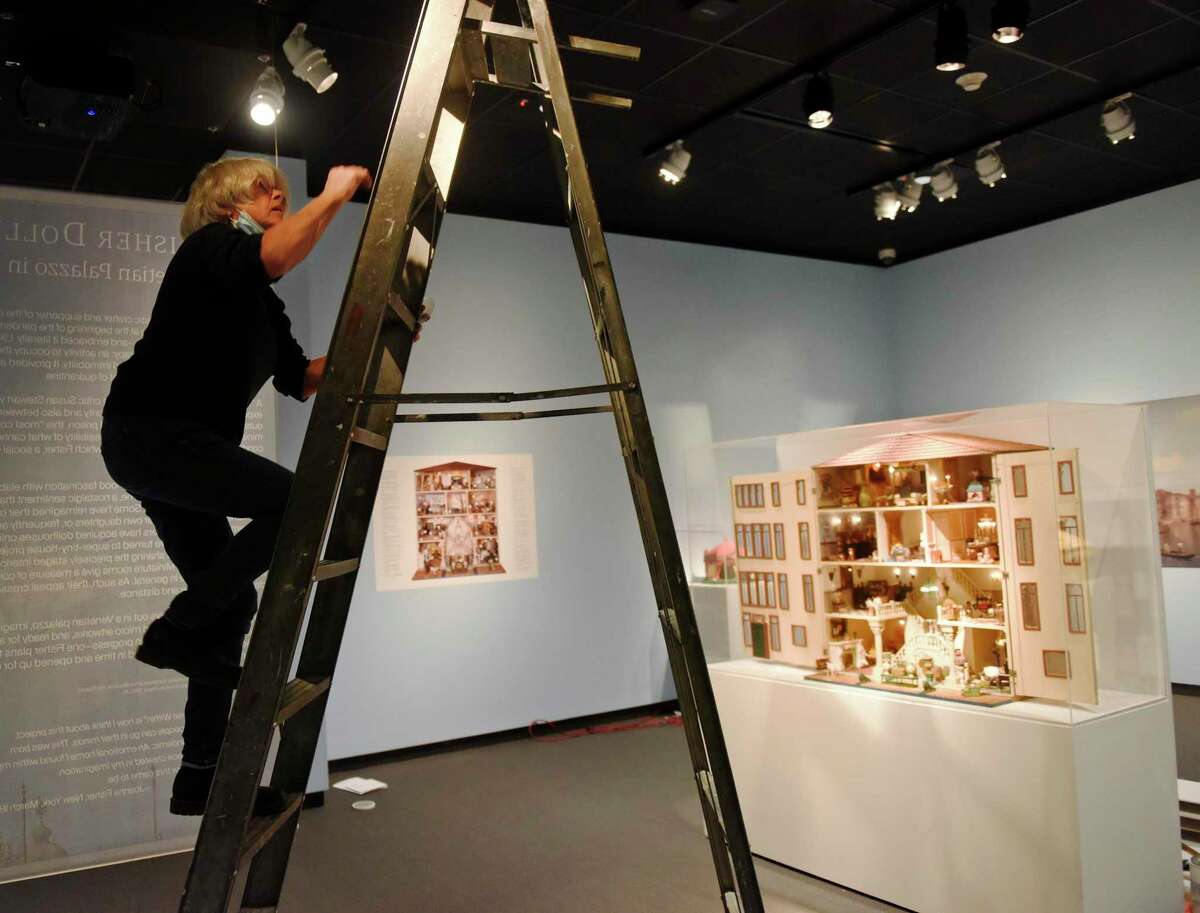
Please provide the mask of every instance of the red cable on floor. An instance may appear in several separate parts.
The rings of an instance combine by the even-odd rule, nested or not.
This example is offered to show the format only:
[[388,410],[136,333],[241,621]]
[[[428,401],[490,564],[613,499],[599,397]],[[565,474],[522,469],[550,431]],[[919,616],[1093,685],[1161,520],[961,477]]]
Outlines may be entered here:
[[618,723],[602,724],[558,732],[539,734],[538,727],[544,727],[553,730],[556,726],[556,722],[544,720],[535,720],[529,724],[528,729],[531,740],[543,742],[560,742],[584,736],[613,733],[670,726],[682,726],[682,717],[678,712],[664,717],[650,716]]

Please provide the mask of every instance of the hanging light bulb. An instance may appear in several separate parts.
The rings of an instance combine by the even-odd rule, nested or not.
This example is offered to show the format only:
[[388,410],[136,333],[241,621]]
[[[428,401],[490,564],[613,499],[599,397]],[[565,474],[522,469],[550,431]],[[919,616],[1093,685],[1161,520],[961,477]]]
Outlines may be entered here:
[[900,198],[893,184],[889,182],[876,187],[874,200],[875,214],[877,221],[888,220],[894,220],[901,206]]
[[[907,213],[915,212],[919,206],[924,189],[924,185],[911,176],[901,184],[900,194],[901,210]],[[892,465],[888,470],[894,473],[896,468]]]
[[659,167],[658,175],[666,183],[673,186],[678,184],[685,178],[692,156],[684,147],[682,140],[677,140],[667,146],[668,154]]
[[930,187],[936,199],[940,202],[956,198],[958,190],[958,184],[950,163],[947,161],[939,164],[931,174]]
[[980,148],[977,152],[975,160],[975,168],[980,181],[987,187],[991,188],[1007,176],[1003,163],[997,150],[999,143],[993,143]]
[[993,39],[1002,44],[1009,44],[1017,42],[1023,37],[1029,18],[1029,3],[1025,0],[997,0],[992,10],[991,17]]
[[935,41],[935,65],[938,70],[949,72],[963,69],[967,66],[968,46],[968,35],[966,15],[956,2],[942,4],[938,14],[937,33]]
[[314,46],[305,36],[306,23],[299,22],[284,41],[282,46],[288,60],[293,66],[293,74],[308,83],[319,95],[329,89],[337,79],[338,75],[331,67],[326,57],[324,49]]
[[278,74],[273,66],[268,65],[259,76],[249,97],[249,111],[251,119],[256,123],[265,126],[273,124],[284,106],[284,87]]
[[1101,122],[1107,138],[1114,145],[1124,140],[1132,140],[1135,136],[1136,122],[1129,101],[1132,97],[1130,92],[1108,100],[1102,109]]
[[810,77],[806,86],[804,96],[804,108],[809,125],[816,129],[823,129],[829,126],[833,121],[834,102],[832,89],[828,75],[824,73],[817,73]]

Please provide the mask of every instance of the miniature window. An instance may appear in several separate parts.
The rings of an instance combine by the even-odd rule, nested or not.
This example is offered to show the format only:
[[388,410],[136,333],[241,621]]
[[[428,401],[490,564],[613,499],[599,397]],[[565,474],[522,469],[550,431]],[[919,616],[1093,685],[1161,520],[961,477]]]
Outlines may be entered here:
[[1062,650],[1042,650],[1045,676],[1051,678],[1069,678],[1069,664],[1067,652]]
[[740,485],[734,485],[735,505],[740,508],[745,506],[744,499],[744,486]]
[[813,614],[816,610],[815,603],[814,581],[812,575],[804,574],[802,578],[804,610]]
[[772,650],[777,652],[781,650],[780,626],[777,616],[771,616],[769,622],[770,644]]
[[795,482],[796,488],[796,498],[798,506],[804,506],[806,503],[806,488],[804,479],[800,479]]
[[751,490],[751,506],[756,507],[764,507],[763,485],[758,483],[750,486]]
[[788,576],[785,572],[778,575],[778,602],[780,610],[790,610],[790,599],[788,587]]
[[1014,522],[1016,552],[1018,565],[1029,566],[1034,565],[1034,550],[1031,518],[1016,518]]
[[798,523],[800,559],[805,560],[811,560],[811,549],[809,525],[806,521]]
[[1071,633],[1086,633],[1086,618],[1083,589],[1081,584],[1066,584],[1066,595],[1069,629]]
[[766,606],[774,608],[776,603],[775,598],[775,575],[771,573],[767,573],[763,575],[766,591]]
[[1020,596],[1023,627],[1027,630],[1040,630],[1040,612],[1037,589],[1037,583],[1020,583]]
[[765,575],[760,573],[755,573],[755,587],[756,605],[763,607],[769,605],[767,598],[767,591]]
[[776,559],[782,560],[785,559],[785,528],[783,524],[774,524],[774,547]]
[[772,506],[777,507],[781,506],[781,497],[780,482],[772,482],[770,486],[771,490],[771,496]]
[[772,552],[770,536],[771,536],[771,529],[769,524],[760,524],[760,537],[762,545],[761,553],[760,557],[770,559],[772,556]]
[[1058,462],[1058,483],[1060,495],[1071,495],[1075,494],[1075,484],[1073,466],[1073,462],[1068,460]]
[[745,646],[752,646],[752,636],[751,617],[749,613],[743,613],[742,616],[743,638]]
[[747,557],[746,540],[746,531],[744,526],[740,524],[735,524],[735,533],[737,553],[737,557],[742,558]]
[[1077,566],[1081,565],[1081,552],[1078,521],[1075,516],[1062,516],[1059,521],[1062,561],[1064,565]]
[[807,647],[807,641],[806,626],[794,625],[791,628],[793,645],[799,647]]
[[1012,467],[1013,491],[1013,496],[1023,498],[1028,496],[1026,473],[1026,466],[1017,464]]

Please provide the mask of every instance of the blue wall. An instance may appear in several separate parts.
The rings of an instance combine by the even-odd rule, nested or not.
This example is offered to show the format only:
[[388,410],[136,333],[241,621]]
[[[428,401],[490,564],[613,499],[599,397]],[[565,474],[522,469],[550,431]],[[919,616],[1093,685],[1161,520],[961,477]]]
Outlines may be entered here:
[[[655,702],[673,696],[647,572],[611,418],[594,416],[553,421],[404,428],[393,436],[392,453],[532,452],[534,459],[541,577],[533,580],[401,593],[376,593],[373,558],[368,550],[331,699],[329,756],[337,758],[524,726],[535,718],[557,719]],[[611,235],[609,243],[679,529],[684,527],[683,457],[690,446],[715,439],[885,418],[895,412],[881,313],[885,273],[876,269]],[[538,389],[603,382],[567,230],[451,215],[444,226],[430,289],[435,315],[414,352],[406,387],[409,391]],[[344,290],[364,210],[353,205],[339,215],[303,270],[308,277],[313,355],[324,350]],[[281,436],[292,434],[297,415],[282,415]]]

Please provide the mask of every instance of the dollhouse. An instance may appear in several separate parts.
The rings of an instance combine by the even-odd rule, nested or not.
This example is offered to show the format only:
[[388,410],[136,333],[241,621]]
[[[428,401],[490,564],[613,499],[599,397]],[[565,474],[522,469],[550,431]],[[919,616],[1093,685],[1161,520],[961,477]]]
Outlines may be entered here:
[[889,435],[808,470],[734,477],[731,481],[739,600],[744,644],[751,656],[813,668],[810,678],[857,686],[907,691],[991,706],[1026,696],[1094,704],[1097,700],[1093,636],[1077,452],[945,431]]
[[500,561],[496,503],[497,496],[495,467],[455,462],[417,469],[415,473],[418,567],[412,579],[423,580],[470,575],[506,573]]

